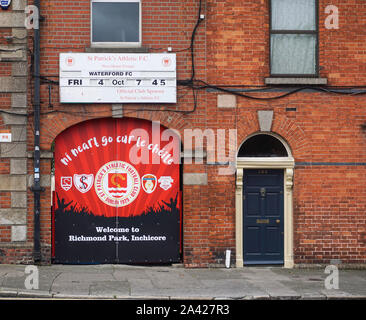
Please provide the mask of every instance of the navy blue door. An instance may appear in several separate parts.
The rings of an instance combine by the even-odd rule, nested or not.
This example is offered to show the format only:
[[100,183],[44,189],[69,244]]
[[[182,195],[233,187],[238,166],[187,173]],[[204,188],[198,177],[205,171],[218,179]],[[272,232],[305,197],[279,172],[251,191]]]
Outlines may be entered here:
[[283,170],[269,170],[244,170],[243,209],[244,207],[243,224],[243,235],[244,265],[257,264],[283,264],[284,256],[284,218],[284,202],[283,193],[284,179]]

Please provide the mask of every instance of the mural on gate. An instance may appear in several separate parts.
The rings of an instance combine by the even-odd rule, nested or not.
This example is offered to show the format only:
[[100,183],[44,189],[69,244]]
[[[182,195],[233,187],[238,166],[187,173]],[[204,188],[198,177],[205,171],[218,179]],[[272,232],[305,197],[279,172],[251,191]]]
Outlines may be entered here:
[[180,253],[180,178],[179,174],[180,140],[174,132],[154,123],[144,120],[124,118],[120,119],[107,118],[87,121],[67,129],[55,139],[55,185],[54,238],[53,255],[55,261],[64,263],[127,262],[158,262],[179,261]]

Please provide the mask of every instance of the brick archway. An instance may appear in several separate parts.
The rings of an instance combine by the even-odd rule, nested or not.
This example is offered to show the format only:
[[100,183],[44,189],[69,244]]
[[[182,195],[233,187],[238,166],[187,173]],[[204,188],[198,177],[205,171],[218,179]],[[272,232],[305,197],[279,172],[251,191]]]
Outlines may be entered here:
[[[294,120],[289,118],[282,114],[275,113],[274,116],[271,132],[281,137],[287,144],[291,150],[293,157],[298,161],[310,158],[312,153],[311,146],[305,132]],[[243,117],[243,121],[239,122],[237,127],[238,133],[237,144],[237,150],[245,139],[249,136],[257,132],[260,130],[256,114],[252,112],[246,112]]]
[[[112,117],[109,111],[96,117],[86,117],[81,112],[79,116],[73,114],[69,114],[66,112],[62,112],[60,116],[57,112],[54,116],[48,117],[43,126],[41,126],[41,150],[50,150],[54,139],[63,131],[72,126],[85,121],[101,118]],[[172,112],[168,112],[161,110],[163,111],[130,111],[126,112],[126,117],[146,120],[154,122],[158,122],[165,127],[176,131],[182,133],[187,124],[182,114]],[[50,123],[54,124],[52,126],[46,125]]]

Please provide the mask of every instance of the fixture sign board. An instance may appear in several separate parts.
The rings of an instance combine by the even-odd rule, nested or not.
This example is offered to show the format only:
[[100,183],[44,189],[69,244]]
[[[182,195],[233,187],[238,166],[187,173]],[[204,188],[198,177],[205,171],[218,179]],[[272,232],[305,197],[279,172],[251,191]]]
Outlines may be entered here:
[[60,53],[60,95],[61,103],[176,103],[176,54],[120,54],[98,53]]

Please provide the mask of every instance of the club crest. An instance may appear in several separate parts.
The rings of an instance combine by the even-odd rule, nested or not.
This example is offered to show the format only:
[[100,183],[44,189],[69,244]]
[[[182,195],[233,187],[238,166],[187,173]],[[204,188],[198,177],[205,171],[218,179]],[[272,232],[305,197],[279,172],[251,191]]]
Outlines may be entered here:
[[88,192],[91,188],[93,184],[94,180],[94,175],[92,174],[74,174],[74,179],[73,177],[74,185],[77,189],[79,191],[82,193],[84,193]]
[[108,192],[113,196],[117,198],[121,198],[122,197],[126,194],[128,185],[128,180],[127,173],[125,172],[110,172],[112,173],[108,173],[107,178],[108,176]]
[[150,194],[155,191],[157,184],[157,179],[155,175],[149,174],[147,174],[143,176],[141,180],[143,189],[146,193]]
[[72,187],[72,177],[61,177],[61,186],[63,190],[67,191],[71,189]]
[[157,181],[160,183],[160,187],[164,190],[166,191],[167,190],[171,188],[174,181],[170,176],[161,176],[159,180]]
[[120,207],[127,206],[135,200],[140,191],[140,177],[136,169],[128,163],[121,161],[112,161],[107,163],[101,167],[96,175],[94,184],[96,193],[100,199],[102,201],[108,205],[116,207]]

